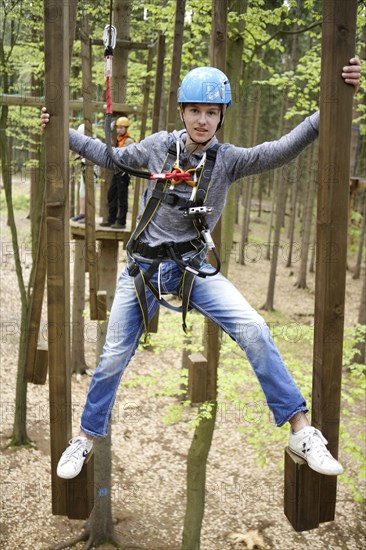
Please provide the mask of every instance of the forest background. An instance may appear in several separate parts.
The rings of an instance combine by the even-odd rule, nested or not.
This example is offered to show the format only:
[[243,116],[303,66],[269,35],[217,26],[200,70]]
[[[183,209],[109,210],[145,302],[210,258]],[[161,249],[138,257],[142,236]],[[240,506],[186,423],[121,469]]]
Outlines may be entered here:
[[[311,368],[304,372],[303,362],[311,360],[311,342],[314,320],[310,312],[301,312],[301,298],[292,306],[284,300],[276,299],[276,275],[281,268],[269,270],[276,246],[290,276],[286,282],[289,296],[293,296],[293,283],[305,300],[314,293],[312,275],[315,263],[315,225],[317,155],[316,146],[311,148],[289,167],[239,182],[233,191],[224,221],[224,235],[233,227],[232,240],[223,244],[224,256],[239,287],[246,278],[241,269],[252,274],[243,293],[253,286],[253,277],[263,282],[256,307],[264,307],[288,364],[308,397],[311,392]],[[321,1],[270,1],[229,1],[227,72],[232,83],[233,107],[228,113],[225,125],[225,140],[241,146],[248,146],[276,138],[317,109],[319,97],[321,41]],[[23,223],[25,211],[33,219],[37,192],[32,196],[42,178],[39,121],[39,106],[9,106],[1,102],[1,131],[2,173],[1,205],[2,223],[2,264],[6,294],[12,286],[5,274],[15,272],[21,301],[26,312],[32,276],[27,253],[10,255],[9,244],[21,252],[34,245],[36,224]],[[364,346],[365,304],[365,189],[352,194],[352,208],[350,212],[348,282],[356,286],[357,303],[348,319],[345,341],[343,405],[342,411],[341,446],[352,466],[341,482],[357,504],[364,501],[365,464],[364,459],[365,438],[363,416],[365,353]],[[43,35],[43,2],[3,1],[0,49],[1,85],[4,95],[42,97],[44,76]],[[176,2],[124,2],[114,2],[126,16],[120,35],[128,30],[128,36],[132,41],[156,44],[160,34],[165,36],[164,87],[158,124],[160,129],[166,128]],[[208,64],[212,11],[211,1],[186,1],[181,76],[193,67]],[[164,402],[166,421],[173,426],[180,422],[195,425],[197,417],[192,412],[187,421],[187,406],[173,400],[182,381],[176,358],[172,367],[162,373],[136,372],[126,381],[126,387],[152,387],[151,391],[171,400],[168,405]],[[237,368],[237,351],[224,340],[221,357],[220,372],[220,399],[222,403],[262,403],[262,398],[247,369]],[[365,85],[355,100],[353,129],[351,177],[363,180],[366,176]],[[158,336],[153,337],[150,351],[140,352],[161,354],[175,349],[178,358],[183,350],[199,350],[202,346],[199,336],[187,345],[179,335],[179,319],[164,314]],[[128,57],[125,97],[129,105],[142,106],[146,73],[147,52],[142,50],[130,50]],[[283,431],[274,432],[271,425],[261,433],[250,425],[240,428],[262,467],[266,461],[262,446],[285,441]],[[12,389],[15,383],[16,354],[19,343],[18,332],[9,334],[9,320],[23,323],[15,311],[22,306],[12,303],[9,308],[3,293],[2,343],[12,347]],[[87,2],[78,2],[78,15],[87,14],[92,38],[100,39],[109,20],[108,3],[102,6]],[[104,47],[93,47],[92,100],[104,101]],[[77,25],[71,67],[70,98],[81,98],[81,63],[79,29]],[[8,408],[3,408],[5,423],[4,446],[10,437],[15,448],[35,438],[18,437],[19,431],[9,418]],[[362,60],[365,55],[365,5],[360,1],[356,53]],[[92,131],[104,140],[102,113],[95,113]],[[132,114],[131,134],[139,137],[141,116]],[[73,112],[69,123],[76,129],[82,120],[82,112]],[[194,317],[192,328],[195,335],[202,335],[201,320]],[[152,126],[152,90],[148,112],[147,135]],[[86,351],[91,365],[95,367],[94,345]],[[71,158],[74,177],[78,178],[76,162]],[[124,88],[112,90],[116,100]],[[154,82],[156,68],[153,64],[150,78]],[[11,401],[7,396],[3,401],[7,407]],[[125,259],[121,250],[121,265]],[[283,298],[283,288],[277,296]],[[243,394],[243,386],[249,391]]]

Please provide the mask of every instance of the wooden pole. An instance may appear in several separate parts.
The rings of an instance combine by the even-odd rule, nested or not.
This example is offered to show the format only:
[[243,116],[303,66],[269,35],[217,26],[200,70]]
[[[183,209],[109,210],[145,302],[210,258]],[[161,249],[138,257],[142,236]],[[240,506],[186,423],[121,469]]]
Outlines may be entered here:
[[165,54],[165,35],[160,32],[158,39],[157,63],[156,70],[155,91],[153,111],[152,124],[152,128],[151,132],[154,133],[159,130],[160,110],[161,106],[161,101],[163,90],[164,64]]
[[[162,94],[163,94],[164,72],[165,48],[165,35],[160,32],[158,40],[157,55],[154,99],[152,121],[152,126],[151,133],[159,132],[161,115],[160,117]],[[148,329],[150,333],[158,333],[159,307],[158,307],[153,319],[150,320]]]
[[[106,312],[98,312],[97,298],[98,286],[98,273],[95,228],[95,203],[94,180],[94,167],[93,162],[86,160],[86,168],[84,176],[85,180],[85,197],[86,215],[85,238],[85,255],[89,277],[90,319],[95,320],[100,318],[98,313],[102,313],[102,319],[106,319]],[[91,47],[89,26],[87,16],[83,15],[81,29],[81,45],[82,67],[83,103],[84,128],[86,136],[92,136],[92,116],[91,93],[92,80],[91,67]]]
[[[215,323],[205,320],[205,351],[207,363],[204,358],[196,355],[190,357],[190,378],[195,387],[191,384],[189,391],[192,399],[203,399],[206,390],[206,400],[211,402],[211,418],[202,419],[194,434],[187,458],[187,498],[182,541],[182,550],[200,550],[200,536],[205,507],[206,483],[206,470],[207,460],[212,440],[215,425],[217,406],[217,371],[219,360],[219,329]],[[228,9],[227,0],[212,0],[212,7],[213,17],[211,35],[212,39],[211,46],[211,64],[224,71],[226,59],[227,13]],[[221,236],[220,223],[215,228],[213,236],[218,250]],[[197,366],[198,370],[193,371]]]
[[[154,51],[151,46],[148,50],[145,85],[144,88],[143,104],[141,121],[140,134],[140,142],[145,138],[146,131],[148,110],[150,93],[151,85],[151,74],[153,63]],[[134,191],[133,207],[132,211],[131,220],[131,232],[135,229],[136,225],[136,220],[138,213],[142,183],[141,178],[136,178],[135,182]]]
[[[228,9],[227,0],[223,0],[219,2],[212,0],[212,7],[213,16],[212,25],[210,51],[210,61],[211,65],[225,72],[226,70],[226,57],[227,43],[226,39],[227,33],[227,15]],[[219,361],[220,343],[219,345],[220,335],[220,330],[218,326],[207,318],[205,321],[205,352],[208,363],[207,381],[208,395],[208,400],[216,400],[217,396],[217,370]],[[221,220],[219,220],[213,232],[213,239],[219,254],[221,247]],[[223,127],[217,133],[218,140],[222,143],[224,138],[223,131]]]
[[[312,408],[312,424],[321,430],[329,443],[328,447],[333,456],[338,457],[344,313],[349,187],[351,129],[353,89],[341,79],[341,70],[354,54],[357,10],[357,0],[323,0],[323,27],[321,76],[318,198],[317,219],[317,260],[316,273]],[[296,460],[291,454],[286,458],[285,473],[285,513],[296,530],[306,530],[316,527],[321,522],[333,520],[335,515],[337,480],[336,476],[308,475],[309,469],[305,463],[296,465]],[[298,512],[304,509],[304,501],[310,501],[312,514],[308,517]]]
[[69,196],[68,167],[69,149],[68,137],[69,57],[67,53],[69,49],[69,0],[64,0],[56,5],[52,0],[44,0],[45,40],[45,104],[51,117],[45,132],[46,185],[47,263],[48,333],[49,357],[49,384],[52,496],[52,514],[67,515],[67,489],[66,481],[57,477],[55,468],[71,434],[70,338],[69,283],[69,227],[68,202]]
[[[312,424],[323,432],[329,443],[329,449],[333,456],[338,457],[342,362],[347,242],[348,212],[353,91],[352,87],[344,83],[341,77],[341,69],[354,54],[357,11],[357,0],[323,0],[323,25],[320,112],[319,165],[319,180],[317,226],[317,249],[313,375],[313,387]],[[322,476],[320,496],[320,522],[333,520],[335,513],[337,478]]]
[[174,39],[172,59],[172,64],[169,95],[168,110],[167,131],[171,132],[176,128],[177,108],[177,93],[179,85],[180,77],[181,60],[184,28],[185,4],[185,0],[176,0],[176,12],[175,16]]

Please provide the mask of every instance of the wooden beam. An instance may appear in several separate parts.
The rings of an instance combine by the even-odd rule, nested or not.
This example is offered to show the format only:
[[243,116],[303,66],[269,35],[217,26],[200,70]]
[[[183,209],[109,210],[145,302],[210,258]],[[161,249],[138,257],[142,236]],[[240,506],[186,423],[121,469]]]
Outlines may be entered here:
[[[38,109],[45,105],[46,97],[35,97],[30,95],[14,94],[0,94],[0,105],[11,106],[25,106],[34,107]],[[114,112],[123,112],[127,114],[136,114],[140,115],[142,112],[142,107],[138,105],[133,105],[122,103],[115,103],[114,101],[113,106]],[[83,111],[83,100],[81,99],[77,100],[71,99],[69,101],[69,111]],[[93,112],[105,112],[106,105],[104,101],[91,101],[91,104]]]
[[[333,456],[338,457],[344,316],[346,262],[350,163],[350,153],[353,89],[341,79],[341,69],[354,54],[357,7],[357,0],[323,0],[323,21],[320,110],[319,163],[317,218],[317,254],[315,298],[315,313],[312,406],[312,424],[321,430],[329,443],[328,447]],[[336,476],[324,476],[317,474],[320,489],[318,501],[313,503],[318,515],[318,522],[333,521],[335,514],[337,480]],[[308,519],[298,511],[293,513],[291,523],[296,530],[310,529],[314,527],[314,516]],[[314,482],[299,476],[295,482],[301,485],[295,491],[307,497],[314,491]],[[287,456],[285,474],[285,488],[291,476],[291,455]]]
[[67,481],[57,477],[56,470],[57,463],[71,436],[71,388],[70,365],[70,300],[69,291],[70,287],[69,276],[69,219],[68,210],[69,188],[68,174],[69,170],[68,125],[69,106],[68,101],[69,64],[68,60],[69,38],[69,0],[64,0],[58,3],[56,8],[53,0],[44,0],[45,40],[45,90],[46,94],[45,105],[51,116],[50,122],[45,130],[47,255],[48,338],[49,350],[49,390],[52,488],[52,514],[67,515]]
[[[116,41],[116,46],[120,46],[124,48],[125,49],[133,50],[152,49],[153,45],[151,43],[145,42],[137,42],[124,39],[121,39],[117,38]],[[92,41],[92,45],[103,46],[104,46],[103,40],[101,39],[93,39]]]

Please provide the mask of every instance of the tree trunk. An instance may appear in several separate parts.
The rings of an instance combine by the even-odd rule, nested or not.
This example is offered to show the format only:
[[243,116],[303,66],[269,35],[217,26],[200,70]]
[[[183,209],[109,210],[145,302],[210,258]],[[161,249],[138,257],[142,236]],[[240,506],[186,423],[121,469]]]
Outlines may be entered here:
[[[96,485],[95,504],[91,514],[86,525],[86,529],[90,535],[90,542],[97,545],[114,540],[114,531],[112,518],[111,499],[111,438],[110,431],[108,437],[101,439],[95,439],[94,468],[95,481]],[[118,241],[112,241],[106,240],[100,242],[100,259],[99,266],[100,270],[99,275],[101,288],[107,292],[107,309],[110,311],[116,287],[118,248]],[[103,322],[99,324],[97,349],[96,353],[99,359],[105,340],[107,328],[107,322]],[[85,546],[85,550],[92,547],[93,546]]]
[[[252,192],[255,181],[255,176],[252,176],[248,179],[244,180],[245,182],[244,186],[245,190],[243,205],[243,214],[241,234],[241,241],[239,257],[239,261],[241,265],[245,265],[245,252],[248,241],[249,235],[250,216],[251,208]],[[255,107],[252,112],[251,122],[250,124],[252,129],[251,134],[251,146],[254,146],[257,142],[260,107],[260,101],[255,101]],[[254,78],[257,80],[261,80],[262,72],[260,68],[256,67]]]
[[261,219],[262,211],[262,204],[263,194],[265,183],[266,174],[262,173],[259,175],[258,194],[258,206],[257,217]]
[[239,261],[240,265],[245,265],[245,254],[246,246],[248,242],[248,233],[250,213],[251,198],[253,185],[253,178],[251,177],[243,180],[243,186],[242,205],[243,207],[241,229],[241,238],[239,252]]
[[274,180],[273,184],[272,193],[271,207],[270,216],[268,228],[268,233],[266,246],[265,253],[265,259],[270,260],[271,258],[272,237],[273,227],[273,222],[275,209],[275,205],[277,201],[277,197],[279,186],[279,171],[274,171]]
[[306,202],[303,212],[302,237],[301,248],[301,258],[298,276],[295,286],[302,289],[307,288],[307,268],[312,224],[316,190],[316,176],[313,171],[315,151],[314,146],[308,152],[307,170],[306,171],[310,178],[307,189]]
[[299,178],[297,177],[299,172],[299,163],[298,158],[296,162],[295,176],[295,180],[292,187],[291,208],[291,212],[288,231],[289,247],[287,258],[286,267],[292,267],[292,260],[294,244],[294,236],[296,217],[296,207],[298,194]]
[[313,236],[311,248],[311,255],[309,267],[309,271],[310,273],[314,273],[315,272],[315,268],[316,250],[316,235],[314,234]]
[[[282,175],[282,170],[278,169],[273,172],[274,174],[273,186],[272,195],[271,210],[267,241],[265,258],[268,260],[271,260],[272,240],[273,224],[273,220],[275,208],[275,204],[278,203],[278,196],[280,192],[281,185],[282,185],[280,180]],[[285,102],[283,101],[281,106],[279,131],[280,135],[282,135],[284,127],[283,119],[285,111]]]
[[[7,206],[8,224],[10,229],[15,262],[15,267],[21,302],[21,325],[18,358],[14,421],[11,442],[11,446],[19,446],[29,443],[26,427],[26,403],[27,385],[24,381],[25,355],[26,333],[23,328],[27,326],[28,306],[28,297],[24,282],[20,256],[18,238],[12,198],[12,174],[10,169],[11,163],[11,151],[6,134],[3,130],[0,134],[0,152],[2,176]],[[0,127],[4,129],[7,128],[8,118],[8,107],[3,105],[1,109],[0,123]],[[9,80],[7,71],[3,72],[4,93],[9,93]],[[5,58],[3,46],[3,42],[0,40],[0,60],[3,67],[5,66]]]
[[287,179],[285,178],[279,177],[278,185],[279,184],[277,196],[277,207],[275,227],[272,251],[271,267],[266,301],[261,308],[268,311],[274,311],[274,297],[276,274],[278,259],[278,255],[280,244],[280,235],[285,213],[287,189]]
[[102,545],[106,543],[116,543],[112,514],[111,483],[111,466],[112,462],[111,455],[111,428],[107,437],[102,439],[100,438],[95,438],[94,443],[94,465],[96,480],[94,492],[95,503],[91,514],[86,523],[85,529],[88,534],[89,538],[84,547],[84,550]]
[[78,375],[85,374],[88,368],[85,360],[84,329],[85,325],[84,320],[85,296],[85,241],[77,238],[74,242],[74,273],[72,317],[72,338],[71,361],[71,372]]
[[182,545],[181,550],[200,550],[200,537],[202,522],[204,514],[206,486],[206,467],[207,459],[211,445],[215,424],[217,405],[214,401],[210,419],[202,419],[195,431],[188,455],[187,462],[187,505],[184,523]]
[[[27,334],[26,330],[21,330],[20,335],[18,355],[18,361],[16,382],[15,409],[13,428],[10,445],[13,446],[19,446],[26,445],[30,443],[27,433],[26,422],[27,408],[26,404],[27,398],[27,383],[24,382],[24,376],[26,353],[26,340]],[[28,326],[28,315],[29,311],[26,304],[22,302],[21,313],[21,327],[24,327]]]

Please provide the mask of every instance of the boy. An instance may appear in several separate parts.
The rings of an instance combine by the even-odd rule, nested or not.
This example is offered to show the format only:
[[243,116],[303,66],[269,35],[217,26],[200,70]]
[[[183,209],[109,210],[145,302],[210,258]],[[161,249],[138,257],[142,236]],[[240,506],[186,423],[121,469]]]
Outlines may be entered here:
[[[132,168],[147,167],[150,173],[189,171],[189,179],[172,179],[166,186],[164,180],[158,188],[151,179],[142,201],[139,224],[128,246],[129,264],[119,279],[110,315],[107,336],[99,364],[93,376],[81,420],[80,436],[73,438],[60,459],[57,470],[58,476],[68,479],[77,476],[93,444],[93,437],[107,436],[111,413],[121,376],[135,352],[142,334],[164,294],[172,293],[183,296],[183,307],[189,305],[215,322],[236,341],[245,352],[256,374],[278,427],[288,422],[291,426],[289,446],[292,451],[304,458],[315,471],[328,475],[339,475],[344,470],[339,462],[333,458],[325,446],[326,442],[320,431],[310,425],[305,414],[308,410],[305,401],[286,368],[262,318],[227,279],[205,261],[208,249],[214,247],[209,235],[223,211],[229,186],[239,178],[284,165],[296,156],[318,136],[319,112],[312,115],[281,139],[249,148],[242,148],[227,144],[218,145],[215,135],[224,120],[226,108],[231,105],[231,92],[229,80],[224,73],[213,67],[199,67],[189,72],[183,80],[178,96],[180,116],[186,129],[169,133],[162,131],[124,149],[113,149],[119,161]],[[105,145],[70,131],[70,148],[97,164],[112,169],[113,163]],[[343,68],[342,76],[346,82],[358,89],[360,72],[359,61],[351,58],[350,65]],[[41,119],[43,129],[50,119],[44,108]]]

